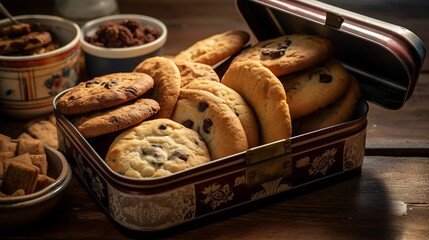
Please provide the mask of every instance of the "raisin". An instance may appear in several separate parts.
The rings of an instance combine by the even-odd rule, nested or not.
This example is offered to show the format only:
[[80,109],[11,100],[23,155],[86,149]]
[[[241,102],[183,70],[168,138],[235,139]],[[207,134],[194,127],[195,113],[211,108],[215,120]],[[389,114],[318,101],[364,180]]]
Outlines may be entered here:
[[194,124],[195,123],[191,120],[189,119],[185,121],[181,124],[184,126],[188,128],[192,128]]
[[163,124],[162,124],[157,128],[160,130],[166,130],[167,128],[167,126]]
[[176,157],[184,161],[187,161],[189,156],[189,155],[184,153],[180,151],[174,151],[171,156],[170,156],[168,160],[170,160]]

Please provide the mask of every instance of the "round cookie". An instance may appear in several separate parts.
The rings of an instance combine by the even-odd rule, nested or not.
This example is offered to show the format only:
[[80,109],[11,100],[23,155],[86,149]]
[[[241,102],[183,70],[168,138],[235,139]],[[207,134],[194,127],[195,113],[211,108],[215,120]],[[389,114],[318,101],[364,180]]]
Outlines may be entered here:
[[247,32],[239,30],[232,30],[221,33],[213,35],[207,38],[201,40],[193,44],[193,45],[177,54],[175,58],[178,59],[192,61],[206,64],[212,66],[231,56],[236,53],[244,47],[250,39],[250,36]]
[[179,69],[181,76],[181,87],[182,87],[193,81],[213,81],[220,82],[219,76],[217,74],[213,68],[209,65],[201,63],[199,63],[191,61],[175,59],[174,61],[175,63]]
[[347,89],[349,84],[349,75],[347,71],[340,62],[335,59],[332,59],[328,61],[295,73],[281,76],[279,78],[283,85],[286,91],[290,114],[293,119],[297,119],[323,108],[340,98]]
[[225,73],[221,81],[222,83],[238,92],[254,110],[258,120],[261,137],[261,143],[263,144],[290,137],[292,133],[291,122],[288,105],[286,101],[286,93],[281,83],[275,75],[268,69],[258,62],[254,61],[246,61],[233,64]]
[[259,145],[259,129],[257,120],[252,108],[248,105],[244,99],[237,92],[223,84],[219,82],[209,81],[195,81],[190,83],[183,88],[188,89],[193,89],[202,90],[210,92],[218,97],[223,99],[225,102],[233,111],[236,114],[240,121],[246,134],[248,142],[248,147],[251,148]]
[[56,107],[59,112],[66,115],[73,115],[82,114],[115,106],[139,97],[145,93],[154,86],[154,80],[146,74],[142,73],[114,73],[94,78],[85,82],[81,82],[70,90],[60,97],[56,103]]
[[96,111],[86,114],[77,116],[71,120],[73,124],[84,137],[89,138],[98,136],[124,129],[135,125],[152,116],[158,112],[160,108],[158,103],[154,99],[139,98],[136,100],[130,101],[112,108]]
[[182,89],[178,102],[172,116],[172,120],[196,131],[201,135],[209,148],[211,159],[215,160],[223,157],[247,150],[248,146],[246,134],[238,118],[232,110],[225,104],[223,100],[206,91],[190,89]]
[[280,37],[259,42],[258,44],[244,50],[237,56],[233,59],[233,63],[251,60],[257,61],[261,63],[266,67],[272,71],[274,75],[279,76],[301,70],[326,60],[332,56],[332,46],[330,41],[321,37],[302,34],[295,34]]
[[142,72],[147,74],[154,79],[154,85],[153,89],[149,93],[148,97],[155,99],[160,105],[160,109],[154,118],[170,118],[180,93],[180,85],[181,79],[180,72],[178,68],[175,63],[170,58],[157,56],[150,58],[146,59],[139,64],[134,70],[134,72]]
[[171,120],[162,118],[145,121],[129,129],[118,135],[110,146],[106,155],[105,160],[106,164],[114,171],[125,176],[135,178],[152,178],[166,176],[210,161],[209,151],[206,145],[197,132]]
[[293,129],[294,135],[297,135],[342,123],[349,120],[352,116],[357,103],[360,98],[361,94],[360,85],[354,77],[350,75],[350,83],[347,91],[343,95],[340,99],[329,105],[327,107],[309,115],[297,120],[293,121]]

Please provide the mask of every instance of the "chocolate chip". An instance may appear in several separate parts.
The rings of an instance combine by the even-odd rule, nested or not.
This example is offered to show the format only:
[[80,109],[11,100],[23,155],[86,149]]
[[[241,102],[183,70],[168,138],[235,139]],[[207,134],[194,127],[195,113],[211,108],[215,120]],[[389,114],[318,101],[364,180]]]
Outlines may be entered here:
[[319,76],[319,82],[324,83],[328,83],[332,82],[332,76],[330,75],[325,73],[321,73]]
[[134,95],[136,95],[138,91],[135,87],[131,86],[129,87],[128,87],[124,90],[131,93]]
[[157,128],[160,130],[166,130],[167,128],[167,126],[163,124],[162,124]]
[[188,128],[192,128],[194,124],[195,123],[191,120],[189,119],[187,120],[183,122],[182,121],[182,125]]
[[177,157],[178,158],[184,161],[187,161],[189,156],[189,155],[184,153],[180,151],[174,151],[170,157],[167,159],[170,160]]
[[206,102],[200,102],[198,105],[198,110],[201,112],[205,111],[208,107],[208,103]]
[[161,148],[143,148],[141,151],[142,155],[145,156],[150,156],[151,158],[146,159],[151,163],[156,165],[159,166],[164,163],[167,159],[165,158],[167,157],[165,153]]
[[263,49],[261,52],[262,55],[264,56],[268,56],[273,59],[276,58],[278,58],[284,55],[285,53],[285,49]]
[[210,134],[210,129],[213,124],[212,120],[210,119],[204,119],[203,126],[203,131],[208,134],[209,132]]

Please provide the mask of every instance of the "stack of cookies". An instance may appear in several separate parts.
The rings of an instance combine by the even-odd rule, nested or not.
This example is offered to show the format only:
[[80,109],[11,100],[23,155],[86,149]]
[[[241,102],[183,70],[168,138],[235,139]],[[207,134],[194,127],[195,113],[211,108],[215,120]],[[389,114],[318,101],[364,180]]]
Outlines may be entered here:
[[[129,177],[138,178],[161,177],[211,161],[226,157],[254,147],[343,122],[349,120],[360,94],[359,86],[356,81],[332,55],[333,47],[329,41],[321,37],[305,35],[289,35],[264,41],[244,49],[250,38],[249,34],[243,31],[227,31],[199,41],[172,57],[159,56],[146,59],[136,66],[132,73],[117,73],[99,77],[80,84],[60,97],[57,103],[57,110],[70,117],[72,122],[84,137],[89,138],[120,131],[115,137],[106,154],[105,161],[113,171]],[[231,62],[223,75],[217,74],[213,68],[227,61]]]

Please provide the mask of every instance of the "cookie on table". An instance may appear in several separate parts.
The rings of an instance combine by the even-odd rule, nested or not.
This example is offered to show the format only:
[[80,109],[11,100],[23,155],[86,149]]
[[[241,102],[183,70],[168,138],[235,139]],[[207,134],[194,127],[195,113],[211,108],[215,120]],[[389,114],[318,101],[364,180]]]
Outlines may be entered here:
[[125,103],[108,109],[96,111],[86,114],[74,117],[71,121],[72,123],[85,138],[90,138],[121,130],[133,126],[154,115],[159,111],[160,107],[156,101],[152,99],[142,98],[138,98],[138,99],[131,101]]
[[238,92],[253,109],[255,113],[259,123],[262,144],[269,143],[277,140],[289,138],[292,134],[291,121],[288,104],[286,100],[286,94],[282,84],[278,78],[267,68],[263,66],[260,62],[248,60],[250,61],[239,62],[232,64],[221,79],[222,83]]
[[257,61],[272,71],[274,75],[279,76],[301,70],[326,60],[331,57],[333,49],[330,40],[316,36],[301,34],[294,34],[292,35],[287,35],[272,39],[262,41],[251,47],[244,50],[237,56],[233,59],[233,63],[251,60]]
[[174,59],[175,64],[176,64],[179,69],[181,76],[181,87],[182,87],[193,81],[211,81],[220,82],[219,76],[217,74],[213,68],[209,65],[185,60]]
[[[44,144],[55,149],[58,149],[58,143],[57,130],[56,125],[47,119],[42,119],[35,121],[28,124],[26,128],[26,133],[27,133],[32,137],[41,140],[43,144]],[[19,137],[21,138],[26,137],[23,133]]]
[[160,109],[156,115],[152,118],[170,118],[180,93],[181,76],[178,68],[172,59],[165,57],[157,56],[155,57],[149,58],[142,61],[134,70],[134,72],[138,72],[145,73],[152,77],[154,81],[154,85],[153,89],[149,93],[148,97],[153,99],[157,101],[160,105]]
[[152,88],[154,84],[153,78],[147,74],[134,72],[126,72],[122,73],[114,73],[102,76],[83,82],[81,82],[59,98],[56,104],[56,107],[59,112],[66,115],[73,115],[84,114],[92,111],[99,110],[115,106],[134,99],[142,95]]
[[248,142],[248,147],[251,148],[259,145],[259,128],[257,120],[254,111],[241,96],[241,95],[234,90],[219,82],[211,81],[194,81],[183,87],[185,89],[191,89],[202,90],[207,91],[224,100],[225,102],[233,111],[236,114],[240,121],[246,134]]
[[160,118],[142,122],[138,125],[126,130],[115,138],[108,150],[105,161],[112,170],[118,173],[129,177],[138,178],[152,178],[165,176],[211,161],[208,149],[205,143],[197,132],[169,119]]
[[248,149],[248,144],[246,134],[241,124],[239,119],[226,103],[223,100],[211,93],[206,91],[190,89],[182,89],[181,93],[174,112],[171,119],[181,124],[198,132],[202,137],[209,148],[211,159],[215,160],[220,158],[244,151]]
[[192,61],[209,65],[213,66],[214,65],[233,55],[242,49],[250,40],[250,36],[247,32],[239,30],[232,30],[217,34],[216,34],[201,40],[195,43],[188,48],[178,53],[175,57],[176,59]]
[[340,99],[329,105],[325,108],[311,114],[300,119],[296,119],[293,123],[293,129],[294,135],[298,135],[338,124],[348,121],[352,116],[355,108],[361,96],[361,91],[360,86],[356,79],[352,76],[350,76],[350,82],[349,86],[347,90]]
[[342,64],[337,59],[331,59],[328,61],[292,74],[284,75],[279,77],[286,91],[290,114],[293,119],[297,119],[316,111],[324,108],[341,97],[347,90],[349,83],[349,74]]

